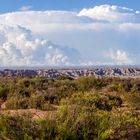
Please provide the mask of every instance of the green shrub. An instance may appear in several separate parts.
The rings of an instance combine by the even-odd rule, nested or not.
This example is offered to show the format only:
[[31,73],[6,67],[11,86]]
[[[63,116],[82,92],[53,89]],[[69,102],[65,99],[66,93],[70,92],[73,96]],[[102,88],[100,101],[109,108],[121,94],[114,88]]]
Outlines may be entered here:
[[124,80],[125,81],[121,82],[122,89],[126,92],[130,92],[133,86],[133,85],[130,79],[126,80],[128,79]]
[[106,85],[105,81],[104,83],[102,79],[98,79],[92,76],[90,77],[81,77],[76,80],[76,83],[78,87],[79,92],[80,91],[87,91],[93,88],[98,89],[100,89]]
[[11,99],[7,100],[5,104],[7,109],[27,109],[29,105],[29,99],[27,98],[9,98]]
[[7,98],[9,91],[9,89],[5,87],[0,87],[0,99],[4,100],[4,102]]
[[98,109],[105,110],[109,111],[112,110],[113,107],[121,107],[121,106],[123,102],[121,98],[120,97],[110,96],[102,96],[104,97],[99,98],[95,101],[95,105]]
[[121,87],[119,83],[111,83],[111,85],[109,85],[109,91],[114,91],[118,92],[121,91]]
[[64,104],[73,105],[73,104],[75,105],[86,106],[90,107],[94,109],[96,108],[101,110],[105,110],[109,111],[113,109],[111,108],[117,107],[115,108],[120,107],[121,107],[121,106],[123,102],[121,98],[116,96],[110,95],[106,95],[102,93],[86,92],[79,92],[72,95],[72,96],[68,98],[61,101],[63,105]]
[[30,114],[24,114],[16,113],[12,115],[4,113],[7,110],[0,110],[0,139],[30,140],[39,139],[43,140],[47,139],[50,140],[54,139],[58,140],[63,139],[67,140],[69,139],[78,140],[76,139],[84,140],[93,139],[97,140],[118,139],[126,139],[130,140],[135,139],[140,139],[140,117],[139,113],[140,99],[140,90],[139,79],[131,79],[109,78],[81,77],[77,79],[71,79],[64,77],[59,78],[61,79],[33,78],[0,78],[0,104],[5,104],[7,109],[14,109],[15,113],[17,109],[29,109],[33,108],[43,110],[40,112],[49,111],[44,114],[52,115],[51,117],[45,118],[36,119]]
[[34,108],[44,110],[53,110],[56,109],[52,106],[54,105],[52,105],[48,102],[45,100],[44,96],[38,95],[36,96],[32,96],[28,103],[28,108]]

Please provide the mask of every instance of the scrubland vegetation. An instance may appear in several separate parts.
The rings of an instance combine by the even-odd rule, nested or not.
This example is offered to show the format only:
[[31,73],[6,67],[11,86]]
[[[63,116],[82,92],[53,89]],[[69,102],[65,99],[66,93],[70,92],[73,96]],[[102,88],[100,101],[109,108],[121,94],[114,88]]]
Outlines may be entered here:
[[[74,80],[66,77],[62,77],[57,79],[35,78],[0,78],[0,103],[1,107],[0,114],[0,139],[5,140],[119,140],[139,140],[140,138],[140,79],[130,79],[108,78],[82,77]],[[31,109],[41,110],[43,114],[43,112],[47,112],[48,116],[37,119],[33,119],[33,117],[29,110]],[[18,110],[27,110],[23,113],[16,113],[12,114],[4,113],[8,110],[13,110],[15,113]],[[48,117],[50,113],[52,117]]]

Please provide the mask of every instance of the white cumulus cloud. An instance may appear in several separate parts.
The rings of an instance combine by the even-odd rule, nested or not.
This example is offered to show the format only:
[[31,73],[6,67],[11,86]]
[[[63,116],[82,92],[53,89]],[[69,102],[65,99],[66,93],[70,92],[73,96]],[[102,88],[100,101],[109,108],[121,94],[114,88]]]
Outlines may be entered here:
[[130,57],[128,53],[122,50],[119,50],[119,49],[115,51],[110,51],[108,55],[108,57],[110,57],[113,61],[115,64],[121,65],[125,65],[128,64],[126,65],[130,64],[128,65],[133,64],[133,61]]
[[105,21],[114,22],[133,22],[135,21],[137,17],[136,13],[139,14],[139,12],[129,8],[123,7],[121,7],[114,5],[111,6],[106,4],[106,5],[95,6],[95,7],[87,9],[82,9],[79,13],[78,15],[81,16],[86,16],[91,18]]
[[51,65],[55,66],[62,65],[73,65],[79,63],[80,59],[80,55],[77,50],[67,47],[63,47],[56,45],[45,39],[39,39],[32,36],[31,31],[19,26],[14,26],[0,25],[0,36],[1,40],[0,45],[0,62],[1,66],[17,66],[15,65],[22,66],[33,66],[38,65],[36,66],[44,65],[51,66]]
[[30,5],[26,5],[28,6],[23,6],[18,10],[23,11],[28,11],[32,9],[32,6]]
[[[78,11],[60,11],[56,10],[50,11],[37,11],[29,10],[23,7],[23,11],[18,11],[4,14],[0,14],[0,60],[1,64],[10,65],[17,65],[21,64],[30,65],[77,65],[112,64],[139,64],[140,54],[140,13],[137,9],[136,11],[130,8],[113,5],[109,5],[105,4],[89,8],[84,8]],[[104,55],[105,50],[118,50],[109,55],[111,56]],[[51,41],[52,42],[47,41],[46,38]],[[70,46],[68,47],[60,47],[62,46]],[[55,45],[54,42],[59,45]],[[82,57],[83,59],[79,58]]]

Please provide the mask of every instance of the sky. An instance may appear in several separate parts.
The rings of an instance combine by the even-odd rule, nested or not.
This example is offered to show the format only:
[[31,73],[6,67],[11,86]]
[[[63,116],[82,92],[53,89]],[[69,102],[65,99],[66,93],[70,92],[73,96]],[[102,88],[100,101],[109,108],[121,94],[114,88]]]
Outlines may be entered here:
[[139,5],[140,1],[138,0],[0,0],[0,12],[10,12],[15,11],[24,6],[30,6],[35,10],[78,10],[84,7],[86,8],[98,5],[107,4],[113,5],[117,5],[121,6],[130,7],[136,10],[140,10],[140,6]]
[[0,0],[0,66],[78,66],[101,65],[140,65],[140,26],[140,1],[138,0],[75,0],[25,0]]

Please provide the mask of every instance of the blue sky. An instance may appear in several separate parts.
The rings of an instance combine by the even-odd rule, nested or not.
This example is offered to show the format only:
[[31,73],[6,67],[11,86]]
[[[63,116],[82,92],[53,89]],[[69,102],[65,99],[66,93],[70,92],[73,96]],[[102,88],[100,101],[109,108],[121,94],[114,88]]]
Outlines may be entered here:
[[48,66],[90,65],[140,65],[140,17],[140,0],[0,0],[0,66],[45,66],[50,65]]
[[89,8],[87,7],[92,7],[96,5],[106,4],[115,5],[123,6],[128,7],[135,9],[140,10],[140,0],[0,0],[0,12],[3,13],[14,11],[15,11],[22,7],[23,6],[32,6],[33,10],[78,10],[84,7]]

